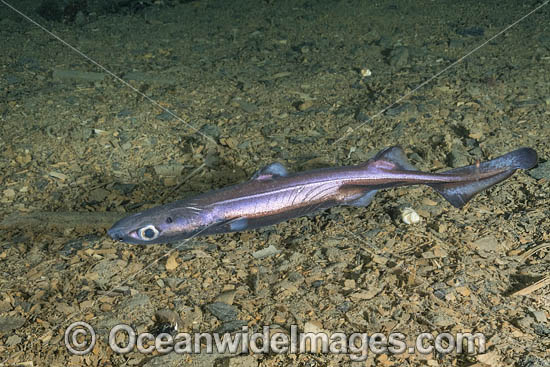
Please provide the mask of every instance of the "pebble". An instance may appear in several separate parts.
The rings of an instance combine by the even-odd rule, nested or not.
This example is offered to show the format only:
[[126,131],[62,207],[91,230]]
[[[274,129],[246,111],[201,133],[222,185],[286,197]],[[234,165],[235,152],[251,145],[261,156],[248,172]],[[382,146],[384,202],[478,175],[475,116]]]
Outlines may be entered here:
[[367,112],[366,112],[362,109],[357,109],[354,115],[354,117],[357,122],[364,123],[371,121],[371,118]]
[[409,51],[407,47],[403,46],[401,46],[394,48],[390,53],[389,64],[393,67],[398,68],[402,68],[406,66],[409,62]]
[[101,82],[106,78],[107,74],[102,72],[89,72],[76,70],[54,69],[52,75],[52,79],[60,81],[69,80],[76,80],[82,82]]
[[401,104],[398,104],[393,107],[388,109],[385,113],[385,115],[389,116],[394,117],[406,112],[410,113],[414,113],[416,109],[415,106],[409,103],[405,103]]
[[547,318],[545,312],[540,310],[535,310],[537,311],[531,311],[532,314],[535,318],[537,322],[541,323],[545,323],[547,320]]
[[266,248],[257,251],[253,253],[252,254],[253,257],[257,259],[261,259],[278,254],[282,251],[271,245]]
[[24,325],[26,320],[25,319],[21,317],[11,316],[8,316],[4,317],[0,317],[0,334],[4,334],[4,335],[12,331],[20,328]]
[[16,194],[14,189],[10,188],[3,191],[3,196],[10,201],[11,201],[15,198]]
[[93,280],[96,284],[103,288],[108,284],[111,278],[122,271],[127,264],[125,261],[117,259],[105,259],[96,264],[86,275],[89,279]]
[[138,294],[130,298],[125,299],[117,306],[117,310],[121,313],[129,317],[135,317],[140,318],[145,316],[148,317],[152,316],[153,312],[152,313],[153,307],[149,297],[144,294]]
[[166,270],[170,271],[175,270],[178,266],[179,265],[176,259],[177,257],[177,253],[176,255],[175,253],[168,257],[168,258],[166,262]]
[[243,326],[247,326],[247,322],[243,320],[233,320],[228,322],[224,322],[221,326],[214,331],[215,332],[221,334],[229,333],[237,331],[242,331]]
[[478,250],[488,252],[497,252],[501,250],[502,246],[499,242],[494,236],[490,235],[485,237],[484,237],[472,243],[473,246]]
[[234,306],[221,302],[216,302],[206,305],[206,309],[210,312],[217,318],[222,321],[226,322],[236,320],[238,314],[238,310]]
[[534,320],[532,317],[528,316],[526,316],[516,321],[516,325],[525,333],[530,333],[531,326],[534,322]]
[[253,355],[250,355],[246,356],[241,356],[230,358],[226,366],[229,367],[254,367],[258,366],[258,362],[256,361],[256,357],[252,356]]
[[236,294],[238,292],[235,290],[229,290],[219,294],[214,300],[216,304],[217,303],[220,302],[228,305],[232,305]]
[[549,367],[550,365],[550,360],[549,358],[545,359],[539,357],[535,355],[528,353],[530,354],[527,354],[518,361],[517,366],[526,367]]
[[458,28],[456,31],[457,34],[464,36],[473,36],[480,37],[484,35],[484,28],[476,26],[471,27],[463,28]]
[[162,164],[154,166],[154,170],[157,175],[161,177],[177,177],[181,175],[184,168],[185,167],[181,164]]
[[448,44],[449,46],[449,48],[460,48],[464,47],[465,43],[463,40],[457,39],[450,39]]
[[550,178],[550,160],[543,163],[539,163],[537,167],[528,171],[528,174],[532,177],[538,180],[543,178],[548,179]]
[[10,347],[19,344],[22,340],[22,338],[20,336],[16,335],[12,335],[7,338],[6,343],[5,341],[6,346]]
[[220,128],[216,125],[212,124],[206,124],[201,127],[199,131],[210,137],[215,138],[219,138],[221,134]]
[[175,119],[175,117],[171,114],[168,112],[165,111],[161,113],[156,115],[155,118],[161,121],[171,121]]
[[313,106],[313,102],[310,100],[306,100],[308,101],[299,102],[297,105],[297,109],[301,111],[304,111],[309,109]]
[[110,192],[103,188],[97,188],[89,192],[89,200],[93,201],[94,202],[102,202],[106,199]]
[[431,319],[432,323],[437,326],[442,327],[448,327],[454,325],[456,323],[455,319],[447,315],[443,314],[435,314]]
[[455,144],[454,146],[453,144],[451,151],[448,153],[447,158],[447,162],[451,167],[455,168],[469,165],[469,157],[467,153],[466,154],[465,149],[463,146],[459,146]]
[[381,290],[382,289],[375,288],[371,288],[369,289],[356,292],[349,295],[350,298],[358,300],[369,300],[375,297]]

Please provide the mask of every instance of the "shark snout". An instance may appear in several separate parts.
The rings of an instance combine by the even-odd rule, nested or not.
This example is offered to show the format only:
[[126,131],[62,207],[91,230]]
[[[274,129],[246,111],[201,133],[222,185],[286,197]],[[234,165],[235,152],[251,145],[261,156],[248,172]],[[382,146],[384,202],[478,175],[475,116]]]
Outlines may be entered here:
[[110,236],[113,240],[117,241],[121,241],[124,239],[125,235],[122,231],[121,228],[117,228],[116,224],[115,226],[111,227],[107,232],[108,236]]

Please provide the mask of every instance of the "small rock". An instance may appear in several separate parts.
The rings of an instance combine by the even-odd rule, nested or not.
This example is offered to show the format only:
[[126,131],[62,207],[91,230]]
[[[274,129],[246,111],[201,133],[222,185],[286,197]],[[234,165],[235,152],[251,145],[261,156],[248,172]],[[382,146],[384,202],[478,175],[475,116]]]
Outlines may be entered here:
[[266,248],[257,251],[253,253],[252,254],[253,257],[257,259],[261,259],[278,254],[282,251],[278,249],[275,246],[271,245]]
[[484,251],[487,252],[497,252],[501,250],[502,246],[494,236],[489,235],[489,236],[484,237],[472,243],[473,246],[478,250]]
[[253,355],[249,355],[247,356],[243,356],[233,357],[228,360],[226,367],[254,367],[258,366],[258,362],[256,361],[256,357],[252,356]]
[[457,34],[464,36],[473,36],[480,37],[484,35],[484,28],[482,27],[474,26],[472,27],[462,28],[458,28],[456,31]]
[[214,301],[216,302],[220,302],[228,305],[232,305],[236,294],[236,290],[231,290],[223,292],[216,297]]
[[5,341],[6,346],[10,347],[19,344],[22,340],[22,338],[20,336],[16,335],[12,335],[7,338],[6,343]]
[[238,310],[234,306],[221,302],[216,302],[206,305],[206,309],[212,313],[215,317],[222,321],[226,322],[236,320],[238,314]]
[[476,357],[477,361],[484,364],[484,365],[491,366],[501,366],[501,358],[500,354],[496,351],[490,351],[490,352],[483,354],[477,355]]
[[221,134],[220,129],[217,125],[211,124],[206,124],[201,127],[199,131],[208,136],[214,138],[219,138]]
[[137,186],[136,184],[124,183],[116,183],[113,185],[113,189],[117,191],[123,195],[127,195],[131,193],[136,187]]
[[318,333],[322,331],[323,327],[321,322],[317,320],[313,320],[305,323],[304,328],[304,332],[307,333]]
[[550,179],[550,160],[543,163],[539,163],[537,167],[528,171],[528,174],[532,177],[538,180],[541,179],[545,178],[546,179]]
[[343,313],[347,313],[351,308],[352,307],[352,303],[348,301],[344,301],[344,302],[340,304],[337,306],[337,310]]
[[298,103],[297,104],[297,109],[300,111],[304,111],[309,109],[313,106],[313,102],[310,100],[305,100],[307,101],[302,101]]
[[405,103],[401,104],[398,104],[388,109],[385,113],[385,115],[393,117],[400,115],[404,113],[414,113],[416,110],[415,106],[409,103]]
[[10,302],[8,301],[0,301],[0,313],[2,312],[6,312],[11,310],[12,308],[12,306]]
[[455,325],[455,320],[451,317],[447,315],[443,314],[435,314],[431,320],[436,326],[443,327],[448,327],[454,325]]
[[537,322],[542,323],[546,322],[547,320],[547,318],[545,312],[540,310],[535,310],[537,311],[531,311],[532,314],[535,318]]
[[12,201],[15,197],[16,194],[14,189],[10,188],[5,190],[4,189],[3,194],[4,196],[7,200]]
[[228,322],[224,322],[221,326],[214,331],[216,333],[222,334],[235,332],[236,331],[242,331],[242,328],[247,325],[247,322],[243,320],[233,320]]
[[168,278],[164,278],[164,282],[173,290],[178,288],[184,281],[185,280],[181,278],[167,277]]
[[25,323],[25,319],[21,317],[15,317],[7,316],[5,317],[0,317],[0,334],[6,334],[11,331],[17,329],[21,328]]
[[106,199],[110,192],[103,188],[99,188],[92,190],[89,194],[89,199],[94,202],[102,202]]
[[174,253],[170,256],[169,256],[166,262],[166,269],[169,271],[175,270],[178,266],[179,265],[176,259],[178,254]]
[[451,48],[460,48],[464,47],[464,41],[459,39],[450,39],[448,43],[450,49]]
[[465,297],[469,297],[471,294],[471,292],[469,288],[465,286],[458,286],[460,287],[456,287],[456,292]]
[[395,48],[391,51],[389,57],[390,55],[389,64],[393,67],[398,68],[402,68],[406,66],[408,64],[409,60],[409,52],[407,48],[408,47],[400,46]]
[[520,367],[550,367],[550,359],[544,359],[537,356],[531,354],[527,354],[518,361],[517,366]]
[[521,328],[521,330],[525,333],[529,333],[531,328],[531,326],[534,322],[534,320],[532,317],[528,316],[526,316],[516,321],[516,325]]
[[171,121],[175,119],[175,117],[170,113],[166,111],[163,112],[155,116],[156,119],[163,121]]
[[535,323],[533,326],[533,330],[535,334],[541,336],[539,337],[548,338],[550,337],[550,327],[546,326],[545,324],[539,323]]
[[101,287],[105,287],[113,276],[120,274],[127,264],[127,262],[123,260],[117,259],[105,259],[96,264],[86,275],[88,279],[92,280]]
[[352,289],[356,287],[356,283],[354,279],[346,279],[344,282],[344,287],[346,288],[350,288]]
[[181,164],[160,164],[162,165],[158,165],[154,166],[155,173],[160,177],[176,177],[180,176],[184,168],[185,167]]
[[136,323],[136,320],[149,319],[153,314],[153,307],[149,297],[144,294],[138,294],[130,298],[124,300],[116,306],[116,313],[119,314],[125,318],[125,322],[129,322]]
[[354,115],[355,120],[360,123],[365,123],[371,121],[371,118],[366,112],[361,109],[357,109],[357,110]]
[[355,292],[349,295],[350,298],[355,299],[364,300],[368,300],[374,298],[381,290],[382,289],[374,288],[369,288],[371,289]]
[[453,145],[451,150],[447,156],[447,162],[451,167],[455,168],[459,167],[466,166],[469,164],[469,157],[462,146],[457,146],[457,144]]

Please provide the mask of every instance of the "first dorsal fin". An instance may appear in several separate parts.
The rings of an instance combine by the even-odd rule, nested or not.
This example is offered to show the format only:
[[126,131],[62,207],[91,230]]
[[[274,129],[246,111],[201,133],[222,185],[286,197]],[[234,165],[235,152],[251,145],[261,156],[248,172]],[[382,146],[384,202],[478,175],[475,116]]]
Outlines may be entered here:
[[272,179],[278,177],[284,177],[288,176],[288,172],[284,166],[281,163],[275,162],[264,167],[255,173],[251,178],[251,180],[261,180]]
[[385,149],[379,152],[372,160],[376,161],[377,160],[382,160],[387,161],[393,163],[396,167],[398,169],[414,171],[417,171],[417,168],[410,164],[402,148],[398,146],[394,146]]

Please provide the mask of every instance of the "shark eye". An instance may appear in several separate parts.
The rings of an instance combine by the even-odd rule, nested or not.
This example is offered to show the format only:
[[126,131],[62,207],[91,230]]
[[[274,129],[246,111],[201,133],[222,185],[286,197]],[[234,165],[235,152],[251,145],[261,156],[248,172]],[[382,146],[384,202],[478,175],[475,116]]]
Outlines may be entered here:
[[149,241],[153,240],[157,238],[159,234],[159,232],[154,225],[148,225],[138,230],[138,235],[142,240]]

